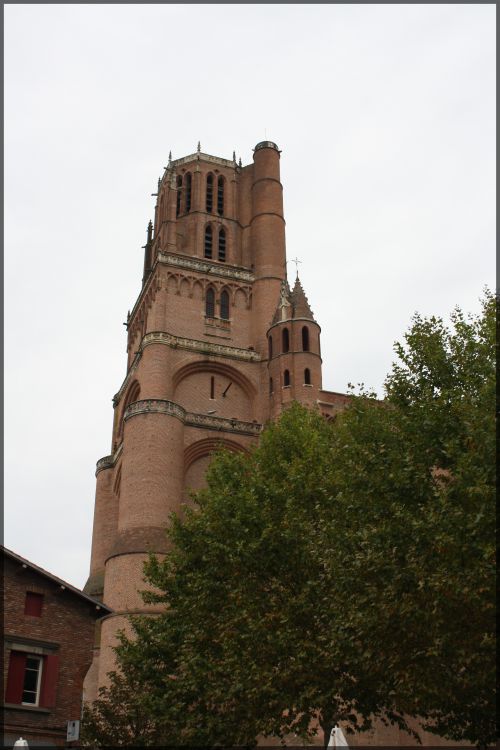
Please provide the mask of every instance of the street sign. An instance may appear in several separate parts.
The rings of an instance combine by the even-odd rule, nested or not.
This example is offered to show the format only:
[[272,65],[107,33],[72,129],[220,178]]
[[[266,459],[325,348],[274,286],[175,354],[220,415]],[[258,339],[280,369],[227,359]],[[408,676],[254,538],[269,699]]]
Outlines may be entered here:
[[67,721],[67,735],[66,739],[68,742],[75,741],[79,739],[79,734],[80,722],[78,719],[73,721]]

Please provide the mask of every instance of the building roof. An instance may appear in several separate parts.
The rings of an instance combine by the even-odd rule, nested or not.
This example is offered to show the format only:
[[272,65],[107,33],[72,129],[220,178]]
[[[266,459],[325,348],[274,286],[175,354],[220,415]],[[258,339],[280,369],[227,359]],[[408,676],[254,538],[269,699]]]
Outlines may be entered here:
[[280,296],[276,310],[273,317],[271,325],[274,325],[282,321],[294,319],[307,319],[316,322],[301,284],[298,274],[292,291],[287,281],[283,280],[281,284]]
[[94,606],[97,611],[102,610],[102,614],[110,613],[114,611],[99,600],[89,596],[79,589],[49,572],[38,566],[21,556],[8,549],[1,544],[0,547],[6,558],[10,559],[20,564],[24,568],[29,568],[39,574],[48,579],[62,588],[76,595]]

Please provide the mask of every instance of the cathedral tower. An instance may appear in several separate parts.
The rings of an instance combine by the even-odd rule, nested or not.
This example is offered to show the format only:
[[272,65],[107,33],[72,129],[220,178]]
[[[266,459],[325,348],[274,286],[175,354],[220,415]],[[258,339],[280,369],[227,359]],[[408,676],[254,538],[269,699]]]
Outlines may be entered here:
[[98,461],[90,577],[84,591],[103,600],[115,613],[103,620],[100,645],[86,683],[86,698],[91,699],[113,665],[112,647],[116,630],[125,626],[127,614],[154,611],[145,606],[137,590],[143,588],[143,564],[149,552],[168,553],[165,530],[171,511],[181,513],[191,490],[201,488],[212,451],[221,445],[232,451],[248,451],[255,444],[266,421],[276,418],[292,399],[319,408],[326,414],[342,406],[342,396],[321,391],[320,329],[313,316],[298,277],[291,291],[286,278],[285,227],[280,170],[280,152],[274,142],[266,141],[256,145],[252,163],[247,166],[200,152],[169,162],[158,185],[154,222],[148,225],[141,290],[127,321],[127,373],[113,400],[114,414],[111,454]]

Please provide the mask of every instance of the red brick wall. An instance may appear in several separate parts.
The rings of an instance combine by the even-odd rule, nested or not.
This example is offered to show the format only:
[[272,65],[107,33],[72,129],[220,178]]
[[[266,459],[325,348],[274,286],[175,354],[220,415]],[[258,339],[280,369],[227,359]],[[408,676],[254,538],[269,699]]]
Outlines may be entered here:
[[[4,568],[5,603],[4,639],[4,693],[2,697],[4,713],[5,733],[8,737],[15,736],[14,740],[21,736],[29,741],[52,741],[63,745],[66,735],[66,721],[80,719],[83,680],[91,662],[97,613],[95,607],[67,589],[62,590],[58,584],[8,558]],[[5,688],[7,684],[10,650],[16,650],[16,643],[29,645],[30,641],[47,644],[46,653],[59,655],[59,667],[55,693],[56,706],[49,708],[13,707],[5,703]],[[26,591],[33,591],[44,595],[41,617],[24,615]]]

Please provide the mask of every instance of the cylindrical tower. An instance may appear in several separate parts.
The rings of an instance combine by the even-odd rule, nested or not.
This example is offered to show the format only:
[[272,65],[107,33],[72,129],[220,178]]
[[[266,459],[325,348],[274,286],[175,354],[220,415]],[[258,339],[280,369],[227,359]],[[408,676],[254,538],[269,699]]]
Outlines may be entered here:
[[286,277],[285,236],[285,222],[283,214],[283,201],[279,167],[280,153],[276,144],[270,141],[265,141],[257,144],[254,150],[254,165],[252,189],[251,254],[255,279],[253,286],[253,329],[255,345],[258,351],[265,353],[265,334],[274,312],[282,280]]

